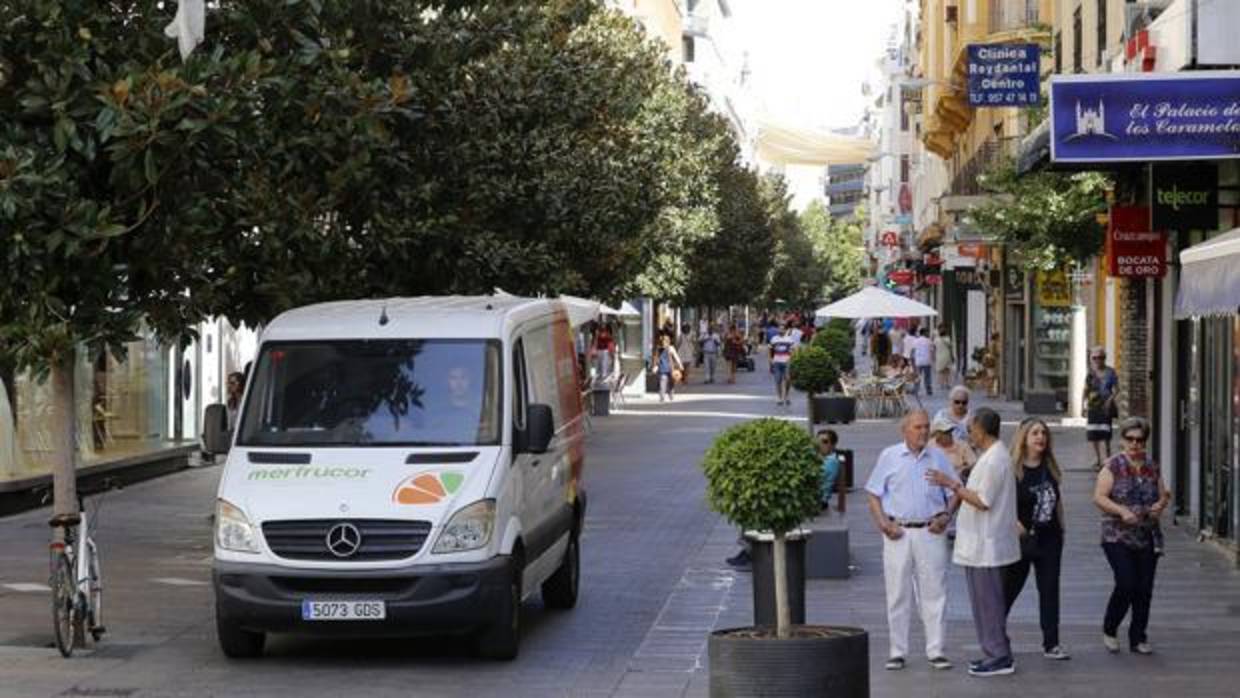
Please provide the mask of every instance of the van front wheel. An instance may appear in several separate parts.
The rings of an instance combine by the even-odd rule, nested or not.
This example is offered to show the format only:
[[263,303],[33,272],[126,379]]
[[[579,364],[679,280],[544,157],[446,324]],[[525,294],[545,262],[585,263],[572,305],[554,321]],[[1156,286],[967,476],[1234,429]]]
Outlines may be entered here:
[[541,590],[544,603],[548,608],[561,609],[573,609],[577,603],[579,582],[580,552],[580,544],[577,534],[570,534],[569,541],[562,563],[552,576],[543,583]]
[[511,566],[507,593],[493,624],[479,632],[475,639],[476,653],[483,658],[499,660],[512,660],[517,656],[519,647],[522,568],[521,558],[514,556]]
[[255,658],[261,656],[265,643],[265,634],[260,632],[253,632],[242,629],[233,623],[222,617],[217,613],[217,634],[220,647],[225,656],[232,659]]

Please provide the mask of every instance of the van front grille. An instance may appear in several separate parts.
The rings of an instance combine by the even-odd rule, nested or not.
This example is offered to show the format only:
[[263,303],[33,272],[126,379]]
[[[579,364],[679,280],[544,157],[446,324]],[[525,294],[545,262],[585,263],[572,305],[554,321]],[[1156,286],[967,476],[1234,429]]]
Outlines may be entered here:
[[[432,527],[430,522],[416,521],[366,519],[317,519],[309,520],[270,521],[262,525],[263,534],[272,552],[279,557],[295,560],[349,562],[363,562],[406,559],[417,554],[426,540]],[[341,523],[355,528],[360,540],[354,552],[346,555],[339,554],[353,546],[336,546],[336,553],[328,545],[328,534]]]

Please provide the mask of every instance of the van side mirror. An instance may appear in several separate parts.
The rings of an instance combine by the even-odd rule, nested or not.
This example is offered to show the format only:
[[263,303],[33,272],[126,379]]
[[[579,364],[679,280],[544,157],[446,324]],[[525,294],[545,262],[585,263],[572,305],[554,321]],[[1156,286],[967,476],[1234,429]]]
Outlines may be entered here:
[[204,425],[203,436],[204,450],[212,455],[227,454],[230,449],[232,436],[228,429],[227,412],[225,405],[216,403],[206,407],[203,421]]
[[554,435],[554,422],[551,407],[545,404],[534,403],[528,406],[524,443],[524,451],[540,454],[546,452]]

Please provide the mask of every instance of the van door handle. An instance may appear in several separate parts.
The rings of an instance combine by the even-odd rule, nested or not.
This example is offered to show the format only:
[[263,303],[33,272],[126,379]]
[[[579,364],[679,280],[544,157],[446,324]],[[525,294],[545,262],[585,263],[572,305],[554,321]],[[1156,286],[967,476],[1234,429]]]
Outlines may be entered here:
[[541,461],[540,459],[534,459],[530,462],[531,467],[536,467],[540,465]]

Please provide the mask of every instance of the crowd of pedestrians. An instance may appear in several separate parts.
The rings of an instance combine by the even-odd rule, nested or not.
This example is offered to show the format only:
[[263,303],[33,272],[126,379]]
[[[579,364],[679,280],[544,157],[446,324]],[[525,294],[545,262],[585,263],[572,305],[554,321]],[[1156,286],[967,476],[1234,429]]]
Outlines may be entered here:
[[[1061,562],[1066,533],[1062,469],[1053,451],[1051,430],[1043,420],[1029,417],[1020,424],[1010,448],[1000,438],[1001,418],[992,408],[969,410],[969,391],[960,385],[951,390],[951,403],[931,419],[923,409],[909,412],[901,423],[903,441],[882,451],[865,487],[871,516],[883,539],[883,560],[889,630],[888,670],[898,670],[907,666],[909,628],[914,604],[925,629],[927,662],[942,671],[953,667],[943,645],[948,563],[954,563],[964,570],[981,657],[968,663],[969,675],[992,676],[1014,673],[1016,666],[1007,629],[1007,617],[1033,572],[1038,597],[1043,656],[1050,661],[1071,659],[1059,636]],[[1125,448],[1105,461],[1096,479],[1093,501],[1101,512],[1101,548],[1113,572],[1114,586],[1102,620],[1102,644],[1108,652],[1120,652],[1119,627],[1130,616],[1127,641],[1130,651],[1141,656],[1153,653],[1147,631],[1156,567],[1164,545],[1159,520],[1171,499],[1157,465],[1146,452],[1150,424],[1142,418],[1129,418],[1120,425]]]

